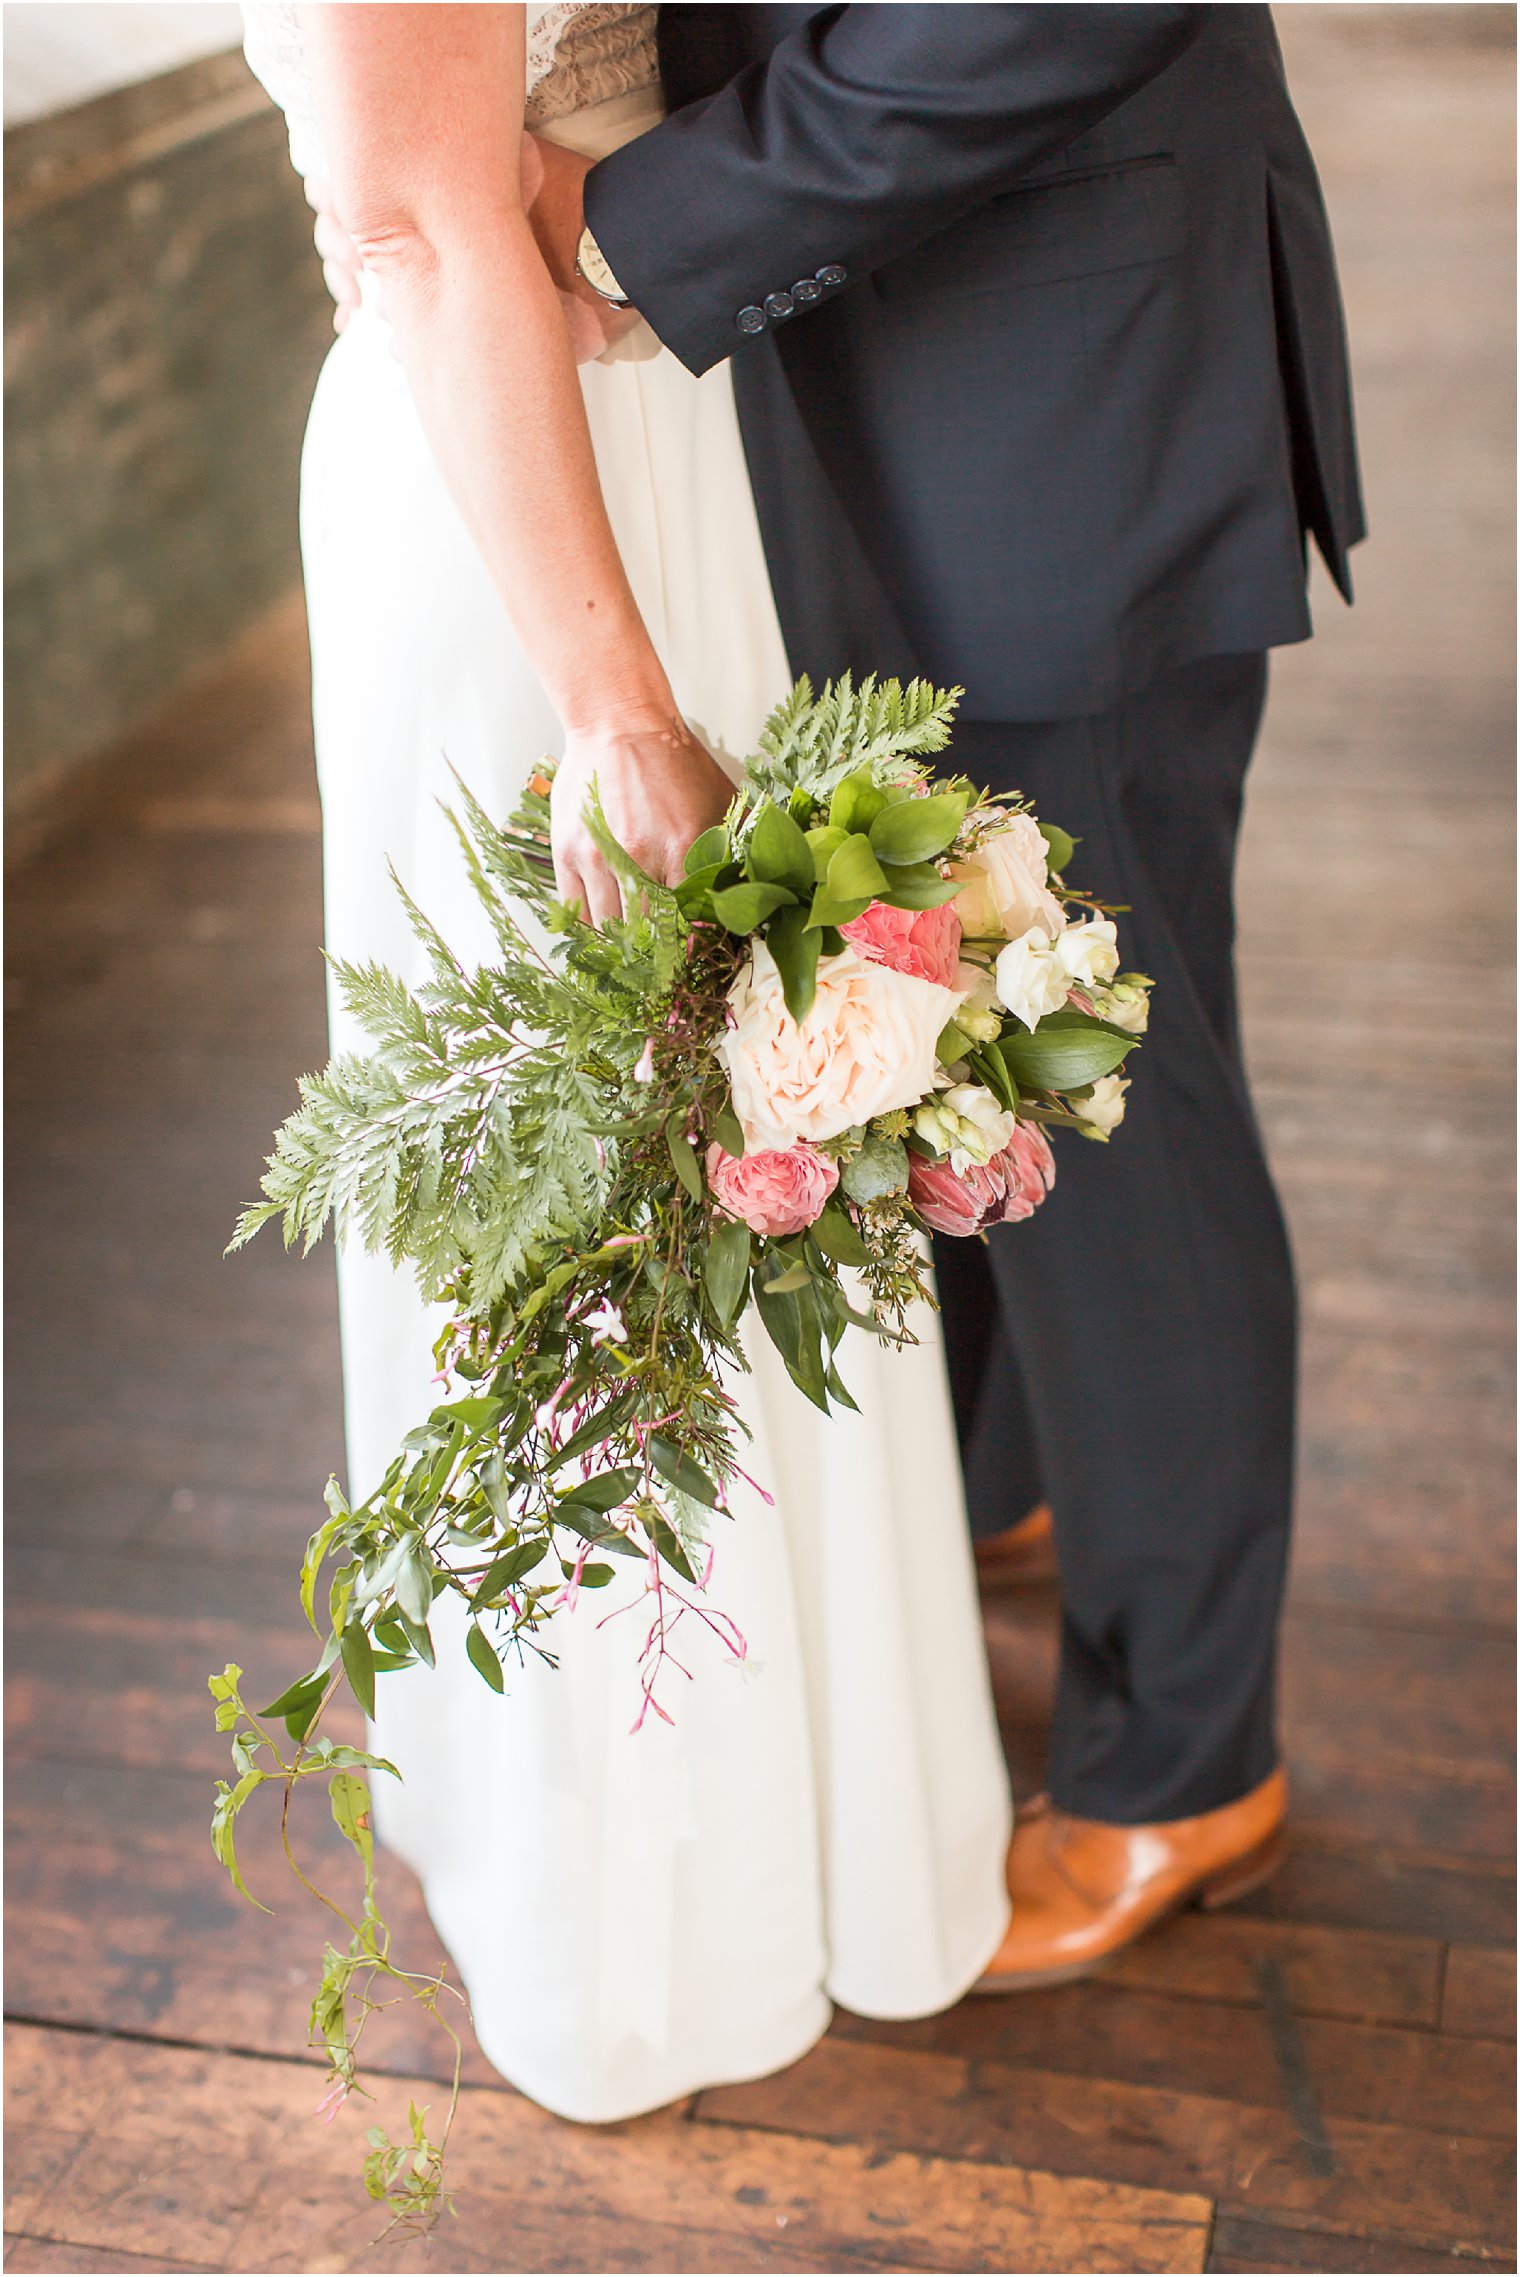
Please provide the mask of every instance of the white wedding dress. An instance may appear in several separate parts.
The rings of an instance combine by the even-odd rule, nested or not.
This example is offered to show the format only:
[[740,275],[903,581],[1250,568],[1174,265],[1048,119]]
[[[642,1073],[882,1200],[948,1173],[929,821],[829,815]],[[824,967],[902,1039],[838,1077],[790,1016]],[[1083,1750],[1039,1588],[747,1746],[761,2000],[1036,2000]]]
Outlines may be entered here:
[[[825,1421],[793,1387],[761,1335],[740,1398],[753,1438],[744,1466],[775,1500],[744,1492],[718,1527],[710,1597],[745,1633],[742,1665],[686,1619],[674,1642],[692,1680],[671,1671],[659,1694],[674,1721],[634,1724],[646,1610],[614,1584],[555,1620],[561,1667],[510,1667],[505,1698],[487,1691],[439,1607],[439,1668],[382,1679],[374,1741],[404,1777],[374,1780],[378,1831],[420,1874],[432,1915],[469,1991],[480,2046],[507,2078],[551,2110],[581,2121],[618,2120],[707,2085],[762,2075],[799,2057],[827,2026],[831,1998],[867,2015],[909,2017],[949,2006],[976,1979],[1004,1930],[1009,1797],[991,1702],[937,1321],[924,1310],[918,1347],[896,1354],[854,1335],[840,1356],[861,1413]],[[439,811],[455,768],[498,817],[539,755],[560,747],[557,722],[435,466],[370,285],[363,306],[325,362],[305,443],[301,511],[326,849],[326,936],[335,954],[420,972],[386,862],[465,954],[484,953],[450,830]],[[696,380],[645,329],[582,375],[607,506],[632,585],[686,717],[728,764],[738,765],[788,680],[725,366]],[[652,7],[529,8],[529,124],[594,156],[659,119]],[[339,1261],[349,1476],[365,1492],[435,1398],[432,1321],[410,1283],[370,1256]],[[246,8],[248,59],[287,115],[296,167],[325,174],[294,6]],[[334,1048],[363,1042],[334,1008]]]

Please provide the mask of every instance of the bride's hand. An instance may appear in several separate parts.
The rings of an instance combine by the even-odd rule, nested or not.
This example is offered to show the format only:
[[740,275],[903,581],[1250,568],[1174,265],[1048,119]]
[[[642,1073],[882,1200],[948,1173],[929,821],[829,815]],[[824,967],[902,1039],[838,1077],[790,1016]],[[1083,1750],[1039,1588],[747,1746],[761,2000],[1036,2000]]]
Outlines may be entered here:
[[611,833],[645,871],[669,885],[679,881],[688,847],[702,831],[723,817],[734,787],[701,743],[679,722],[572,732],[554,780],[551,802],[551,839],[559,891],[565,900],[576,901],[593,924],[620,913],[621,898],[617,880],[596,848],[583,820],[594,783]]

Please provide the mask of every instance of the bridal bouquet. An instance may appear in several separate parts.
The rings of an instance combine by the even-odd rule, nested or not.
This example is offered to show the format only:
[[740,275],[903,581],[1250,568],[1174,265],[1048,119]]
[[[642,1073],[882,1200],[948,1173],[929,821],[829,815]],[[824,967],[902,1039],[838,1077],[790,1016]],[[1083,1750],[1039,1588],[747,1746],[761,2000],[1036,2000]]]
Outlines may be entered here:
[[[234,1821],[259,1787],[319,1777],[364,1869],[364,1903],[345,1952],[331,1947],[312,2019],[340,2099],[355,2083],[354,2049],[377,1976],[399,1979],[433,2006],[442,1983],[396,1969],[374,1898],[366,1771],[393,1767],[316,1732],[340,1684],[371,1714],[380,1675],[434,1660],[433,1607],[449,1598],[471,1663],[498,1693],[512,1655],[542,1654],[554,1619],[626,1572],[646,1614],[637,1717],[669,1715],[658,1694],[678,1621],[702,1621],[742,1658],[743,1637],[705,1597],[716,1521],[741,1470],[732,1376],[746,1366],[739,1325],[751,1311],[802,1394],[823,1410],[853,1404],[836,1360],[846,1328],[911,1342],[914,1303],[929,1294],[926,1230],[963,1236],[1031,1215],[1054,1181],[1053,1127],[1104,1141],[1124,1115],[1123,1063],[1146,1027],[1149,981],[1120,969],[1114,920],[1065,881],[1074,842],[1023,804],[930,769],[949,739],[955,693],[846,679],[816,695],[803,680],[770,719],[724,820],[698,838],[673,889],[639,871],[593,811],[592,833],[620,881],[626,915],[593,930],[555,897],[546,765],[502,828],[461,788],[455,826],[496,953],[471,969],[408,900],[429,978],[414,990],[380,967],[337,967],[338,987],[373,1046],[306,1080],[234,1248],[272,1217],[307,1247],[328,1227],[414,1269],[424,1297],[447,1308],[436,1355],[449,1389],[362,1502],[328,1486],[329,1517],[310,1541],[299,1588],[318,1646],[311,1668],[257,1714],[243,1703],[235,1665],[210,1681],[239,1776],[218,1789],[213,1843],[240,1887]],[[404,2214],[432,2211],[442,2158],[415,2110],[407,2141],[372,2132],[368,2186]]]

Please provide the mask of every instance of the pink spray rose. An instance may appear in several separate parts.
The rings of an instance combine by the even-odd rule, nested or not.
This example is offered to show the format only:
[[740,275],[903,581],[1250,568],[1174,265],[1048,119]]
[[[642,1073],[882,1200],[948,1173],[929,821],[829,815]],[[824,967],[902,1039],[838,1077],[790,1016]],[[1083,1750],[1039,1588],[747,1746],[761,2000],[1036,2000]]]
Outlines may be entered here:
[[1055,1179],[1055,1163],[1048,1142],[1039,1127],[1019,1122],[1006,1146],[985,1165],[969,1164],[963,1172],[954,1172],[948,1157],[936,1160],[910,1153],[908,1198],[921,1218],[934,1231],[953,1236],[968,1236],[999,1222],[1016,1222],[1028,1217],[1046,1197]]
[[920,911],[902,910],[877,901],[839,930],[867,959],[942,987],[957,988],[962,924],[951,905]]
[[781,1238],[792,1235],[815,1221],[838,1183],[838,1165],[804,1142],[784,1151],[766,1150],[735,1158],[715,1143],[708,1148],[706,1158],[707,1181],[720,1207],[761,1235]]

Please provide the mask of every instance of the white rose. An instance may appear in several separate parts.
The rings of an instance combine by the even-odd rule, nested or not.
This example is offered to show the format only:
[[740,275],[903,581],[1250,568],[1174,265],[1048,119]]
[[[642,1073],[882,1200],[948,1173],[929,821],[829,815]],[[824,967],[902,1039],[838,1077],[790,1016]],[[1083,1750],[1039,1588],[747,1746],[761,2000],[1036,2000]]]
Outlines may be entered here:
[[1110,1073],[1093,1083],[1090,1099],[1073,1103],[1073,1109],[1087,1132],[1105,1140],[1122,1121],[1126,1111],[1124,1094],[1129,1087],[1129,1080]]
[[915,1117],[915,1130],[942,1156],[948,1153],[953,1172],[962,1176],[969,1165],[983,1165],[1007,1146],[1017,1125],[1015,1116],[1001,1108],[993,1094],[984,1085],[964,1083],[951,1086],[919,1108]]
[[1010,942],[997,957],[995,972],[998,997],[1008,1012],[1033,1032],[1039,1021],[1065,1004],[1072,981],[1049,936],[1040,927],[1032,927],[1019,938]]
[[730,1025],[719,1047],[729,1078],[735,1110],[749,1151],[786,1150],[799,1140],[821,1141],[894,1109],[914,1107],[934,1088],[936,1039],[959,1005],[961,993],[863,958],[852,946],[819,961],[815,1002],[800,1027],[786,1010],[781,979],[769,950],[759,941],[729,991]]
[[1070,984],[1086,986],[1111,979],[1118,969],[1117,928],[1111,920],[1094,918],[1083,924],[1068,927],[1054,945],[1056,957],[1067,975]]
[[1067,922],[1063,906],[1048,889],[1048,847],[1034,820],[1028,813],[1009,816],[1006,827],[989,835],[971,854],[948,868],[950,877],[966,881],[952,904],[968,937],[1015,939],[1037,925],[1051,938],[1063,930]]

